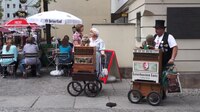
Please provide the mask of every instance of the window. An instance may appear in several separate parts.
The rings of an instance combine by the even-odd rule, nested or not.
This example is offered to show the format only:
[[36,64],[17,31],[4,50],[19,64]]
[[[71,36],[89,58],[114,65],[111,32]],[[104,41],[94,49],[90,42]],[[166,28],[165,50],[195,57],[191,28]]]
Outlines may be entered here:
[[19,8],[22,8],[21,4],[19,4]]
[[200,36],[200,7],[170,7],[168,8],[167,9],[167,32],[171,33],[176,39],[200,39],[199,34]]
[[16,8],[16,4],[13,4],[13,8]]
[[10,18],[10,14],[8,12],[7,14],[7,18]]
[[25,7],[25,10],[29,9],[28,8],[27,4]]
[[14,12],[13,15],[14,19],[16,15]]
[[7,8],[10,8],[10,6],[11,5],[7,4]]
[[137,41],[140,42],[141,40],[141,13],[139,11],[136,15],[137,22],[136,20],[137,24]]

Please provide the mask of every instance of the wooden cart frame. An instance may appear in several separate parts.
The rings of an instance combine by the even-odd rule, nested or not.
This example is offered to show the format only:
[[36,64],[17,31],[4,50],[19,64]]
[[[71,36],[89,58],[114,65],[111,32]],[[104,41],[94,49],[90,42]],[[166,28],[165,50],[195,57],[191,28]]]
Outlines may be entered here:
[[68,93],[73,96],[78,96],[84,91],[85,94],[90,97],[94,97],[98,95],[102,88],[102,84],[101,83],[98,79],[96,69],[96,51],[95,47],[75,46],[77,47],[74,47],[74,62],[72,76],[72,82],[69,83],[67,87]]
[[[140,49],[136,49],[133,51],[134,59],[133,57],[133,62],[137,62],[139,63],[137,64],[133,64],[133,69],[132,80],[131,89],[128,93],[128,98],[130,102],[134,103],[138,103],[144,98],[146,98],[149,104],[154,106],[159,105],[164,95],[164,89],[160,83],[161,76],[162,72],[162,52],[159,50],[148,50]],[[150,64],[153,62],[157,63],[157,65],[155,64],[154,66],[153,63],[150,67]],[[151,74],[155,74],[154,77],[152,77],[153,75]],[[145,64],[143,65],[140,64],[143,63]],[[147,65],[146,67],[145,65],[146,63]],[[150,68],[151,67],[153,68]],[[157,70],[154,70],[155,69]]]

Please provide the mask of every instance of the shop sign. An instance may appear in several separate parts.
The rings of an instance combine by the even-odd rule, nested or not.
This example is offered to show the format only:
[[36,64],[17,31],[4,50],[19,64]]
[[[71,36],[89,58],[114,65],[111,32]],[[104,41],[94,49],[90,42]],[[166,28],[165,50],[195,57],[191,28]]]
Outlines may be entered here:
[[17,17],[27,17],[27,15],[28,15],[26,11],[18,11],[15,13]]
[[23,4],[27,2],[27,0],[19,0],[21,4],[22,3]]

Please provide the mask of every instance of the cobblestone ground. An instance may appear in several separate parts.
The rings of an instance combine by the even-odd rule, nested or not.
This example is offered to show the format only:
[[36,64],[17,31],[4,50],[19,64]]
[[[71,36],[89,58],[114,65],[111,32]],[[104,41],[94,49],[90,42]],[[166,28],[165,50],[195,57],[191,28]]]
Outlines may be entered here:
[[[196,88],[188,89],[184,88],[182,93],[170,94],[167,95],[167,99],[162,102],[160,106],[151,106],[145,101],[143,101],[139,104],[132,104],[128,101],[127,94],[130,89],[130,79],[123,79],[122,81],[118,81],[113,83],[103,84],[103,89],[101,93],[97,97],[93,98],[86,97],[85,95],[81,95],[77,97],[73,97],[68,94],[67,90],[67,86],[71,79],[70,77],[63,77],[65,76],[56,77],[50,76],[48,71],[46,69],[42,69],[42,77],[40,78],[35,77],[31,77],[27,79],[23,79],[19,73],[17,78],[13,78],[9,77],[5,79],[1,78],[0,81],[0,112],[199,112],[200,110],[200,89],[194,89]],[[110,108],[105,106],[107,102],[113,102],[117,103],[117,107]],[[55,107],[53,102],[59,101],[62,101],[63,100],[64,104],[56,104]],[[26,99],[23,98],[27,98],[27,100],[33,99],[29,105],[29,102],[26,106]],[[53,99],[54,96],[57,99]],[[13,106],[10,104],[16,104]],[[52,102],[47,102],[51,100]],[[71,101],[64,101],[69,100]]]

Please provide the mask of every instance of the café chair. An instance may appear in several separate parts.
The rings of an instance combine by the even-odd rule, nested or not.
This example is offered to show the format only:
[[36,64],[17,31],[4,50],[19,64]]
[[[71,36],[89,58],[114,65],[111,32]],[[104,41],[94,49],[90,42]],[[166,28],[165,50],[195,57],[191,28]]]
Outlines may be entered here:
[[[58,58],[58,63],[57,64],[59,65],[57,65],[59,69],[59,70],[63,70],[64,76],[70,76],[71,75],[71,71],[73,62],[72,63],[71,56],[70,57],[69,53],[57,53],[56,56],[57,60]],[[66,59],[67,59],[70,58],[70,61],[65,60]],[[65,61],[63,61],[64,59]]]
[[56,57],[55,56],[54,49],[50,48],[48,48],[45,54],[47,58],[47,66],[46,66],[49,71],[49,67],[52,65],[55,67],[56,66],[55,61]]
[[26,76],[22,76],[26,78],[28,75],[29,74],[31,74],[31,76],[36,76],[37,68],[37,63],[38,65],[37,61],[39,56],[38,53],[25,53],[24,56],[25,59],[35,59],[36,61],[34,64],[30,63],[26,63],[26,61],[24,65],[25,69],[25,74],[24,75]]
[[[8,64],[10,65],[1,63],[2,69],[3,67],[2,71],[3,75],[2,73],[3,77],[5,77],[5,71],[8,71],[6,72],[10,74],[8,75],[13,75],[11,76],[16,77],[15,64]],[[14,54],[0,54],[0,59],[5,60],[9,59],[14,60]]]

